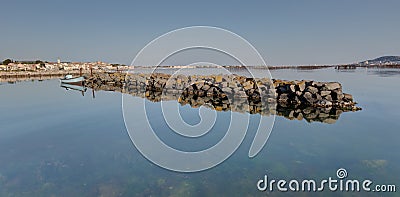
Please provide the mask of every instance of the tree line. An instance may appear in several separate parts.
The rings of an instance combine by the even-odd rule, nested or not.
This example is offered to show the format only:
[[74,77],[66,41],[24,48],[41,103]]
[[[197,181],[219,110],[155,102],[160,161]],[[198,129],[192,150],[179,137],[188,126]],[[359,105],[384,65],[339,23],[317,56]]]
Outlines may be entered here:
[[40,60],[30,61],[15,61],[11,59],[6,59],[2,61],[3,66],[4,65],[7,65],[11,63],[17,63],[32,64],[42,64],[46,63]]

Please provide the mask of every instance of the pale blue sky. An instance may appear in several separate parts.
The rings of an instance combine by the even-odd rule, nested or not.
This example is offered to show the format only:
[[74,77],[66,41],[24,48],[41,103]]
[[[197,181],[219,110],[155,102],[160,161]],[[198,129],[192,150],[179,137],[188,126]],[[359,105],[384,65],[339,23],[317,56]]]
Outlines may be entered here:
[[384,55],[400,55],[400,11],[399,13],[400,1],[344,1],[248,1],[232,1],[228,2],[204,1],[189,2],[185,1],[107,1],[35,1],[1,1],[0,24],[0,59],[11,58],[21,60],[40,59],[54,61],[59,57],[66,61],[87,61],[102,60],[108,62],[129,64],[142,47],[155,38],[174,29],[190,26],[201,25],[220,27],[235,32],[253,44],[270,65],[290,64],[322,64],[349,63]]

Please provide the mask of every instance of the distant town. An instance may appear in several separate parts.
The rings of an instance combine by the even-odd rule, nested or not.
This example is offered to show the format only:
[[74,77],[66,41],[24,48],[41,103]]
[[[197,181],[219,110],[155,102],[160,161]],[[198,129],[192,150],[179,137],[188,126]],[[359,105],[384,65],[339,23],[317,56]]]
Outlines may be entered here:
[[33,72],[44,71],[67,71],[82,70],[80,69],[87,70],[97,70],[112,71],[125,70],[129,68],[128,66],[119,64],[112,64],[99,61],[95,62],[62,62],[60,59],[56,62],[51,62],[38,60],[34,61],[16,61],[9,59],[5,59],[0,66],[0,71],[11,71],[9,72],[17,71],[29,71]]

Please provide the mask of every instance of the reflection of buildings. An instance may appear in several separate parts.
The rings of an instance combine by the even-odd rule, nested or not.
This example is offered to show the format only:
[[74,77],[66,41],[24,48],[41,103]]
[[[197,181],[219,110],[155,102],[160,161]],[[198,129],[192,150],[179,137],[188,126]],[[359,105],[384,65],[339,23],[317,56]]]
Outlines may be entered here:
[[57,62],[38,62],[22,61],[9,63],[8,65],[0,65],[0,71],[8,71],[17,72],[14,74],[20,75],[29,74],[29,72],[35,73],[38,72],[57,72],[65,70],[66,71],[80,70],[81,69],[86,70],[90,70],[91,68],[96,71],[96,70],[105,71],[117,71],[126,70],[130,67],[123,65],[115,64],[111,64],[98,61],[99,62],[63,62],[59,59],[57,59]]

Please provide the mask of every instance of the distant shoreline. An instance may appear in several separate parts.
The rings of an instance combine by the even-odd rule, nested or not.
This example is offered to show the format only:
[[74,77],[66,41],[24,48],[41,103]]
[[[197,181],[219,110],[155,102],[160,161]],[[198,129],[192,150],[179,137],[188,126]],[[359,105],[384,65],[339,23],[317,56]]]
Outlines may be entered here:
[[[0,83],[10,82],[14,82],[32,80],[45,80],[57,78],[61,78],[68,74],[74,75],[75,76],[80,75],[80,70],[38,70],[36,71],[0,71]],[[334,68],[338,70],[349,70],[359,68],[367,68],[396,69],[400,69],[400,65],[395,65],[364,66],[356,65],[333,65],[301,66],[268,66],[267,68],[270,70],[288,69],[301,70],[309,70],[329,68]],[[93,73],[116,72],[123,72],[128,70],[107,70],[93,69],[92,71]],[[185,68],[184,66],[160,66],[160,68],[170,69],[174,69]],[[243,66],[222,66],[223,68],[232,69],[247,69]],[[144,66],[136,66],[132,69],[153,69],[156,67]],[[218,67],[200,66],[198,67],[189,67],[192,68],[216,68]],[[90,74],[90,70],[82,69],[82,74]],[[261,66],[254,66],[251,68],[260,69],[264,69],[267,67]]]

